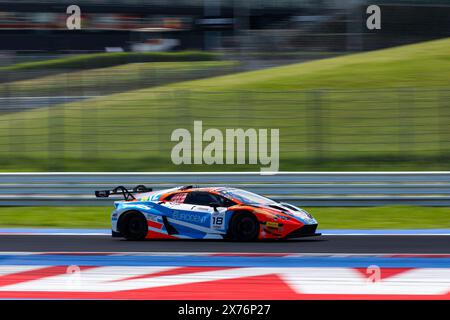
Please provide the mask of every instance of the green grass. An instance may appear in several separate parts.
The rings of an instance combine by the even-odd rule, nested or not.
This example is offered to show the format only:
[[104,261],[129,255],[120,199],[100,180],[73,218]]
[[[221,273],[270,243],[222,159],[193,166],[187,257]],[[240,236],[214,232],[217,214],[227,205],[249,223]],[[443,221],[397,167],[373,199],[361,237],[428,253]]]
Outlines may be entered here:
[[3,227],[53,227],[76,228],[110,228],[110,214],[112,209],[108,207],[2,207],[0,210],[0,225]]
[[194,89],[198,87],[225,90],[239,89],[258,90],[287,90],[310,89],[343,89],[347,90],[366,89],[402,88],[406,87],[425,88],[446,87],[450,86],[450,38],[363,53],[347,55],[340,57],[278,67],[216,78],[213,82],[208,79],[178,85],[184,88]]
[[0,95],[27,96],[40,96],[59,95],[63,94],[73,96],[86,94],[97,95],[126,91],[139,88],[155,86],[183,80],[188,80],[217,75],[232,71],[238,66],[238,62],[228,61],[187,61],[185,62],[160,62],[132,63],[123,65],[87,70],[77,71],[41,77],[34,79],[10,82],[6,85],[0,87]]
[[336,207],[306,208],[319,222],[320,228],[325,229],[426,229],[439,228],[446,229],[450,228],[450,208],[446,207],[429,207],[407,206],[387,206],[383,207]]
[[192,131],[193,120],[203,120],[203,128],[278,128],[280,132],[280,170],[450,170],[450,114],[448,90],[450,83],[450,39],[442,40],[267,69],[199,80],[174,83],[170,85],[132,91],[80,102],[0,116],[0,171],[43,171],[52,170],[81,171],[171,171],[258,170],[262,165],[189,165],[177,166],[171,163],[170,153],[176,143],[169,140],[175,128],[186,128]]
[[[345,207],[329,208],[325,207],[305,208],[318,220],[320,229],[409,229],[450,228],[450,208],[402,206],[387,206],[385,207]],[[1,207],[0,212],[0,226],[5,227],[54,227],[77,228],[110,228],[110,213],[113,208],[105,207]]]

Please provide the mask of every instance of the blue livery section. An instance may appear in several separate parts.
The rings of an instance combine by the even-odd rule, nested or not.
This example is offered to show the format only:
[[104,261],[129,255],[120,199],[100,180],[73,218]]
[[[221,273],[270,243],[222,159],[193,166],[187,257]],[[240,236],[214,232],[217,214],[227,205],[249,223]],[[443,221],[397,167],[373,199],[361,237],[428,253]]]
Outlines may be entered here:
[[167,223],[178,231],[170,236],[181,238],[206,239],[204,238],[221,238],[227,231],[232,212],[228,212],[224,207],[216,212],[211,208],[204,206],[165,202],[139,201],[132,202],[116,202],[116,210],[113,211],[111,218],[113,231],[118,232],[117,224],[122,214],[131,210],[135,210],[144,214],[149,224],[149,230],[155,232],[168,235],[169,233],[162,217],[167,217]]

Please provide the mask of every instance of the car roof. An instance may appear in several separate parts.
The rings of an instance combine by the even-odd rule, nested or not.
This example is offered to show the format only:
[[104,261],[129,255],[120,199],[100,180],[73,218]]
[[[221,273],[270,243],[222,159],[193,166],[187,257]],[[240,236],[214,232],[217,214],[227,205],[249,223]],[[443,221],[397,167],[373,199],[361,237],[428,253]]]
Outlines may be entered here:
[[184,189],[176,190],[179,192],[192,192],[196,191],[209,192],[213,192],[217,193],[226,190],[240,190],[232,187],[225,187],[221,186],[223,187],[195,187]]

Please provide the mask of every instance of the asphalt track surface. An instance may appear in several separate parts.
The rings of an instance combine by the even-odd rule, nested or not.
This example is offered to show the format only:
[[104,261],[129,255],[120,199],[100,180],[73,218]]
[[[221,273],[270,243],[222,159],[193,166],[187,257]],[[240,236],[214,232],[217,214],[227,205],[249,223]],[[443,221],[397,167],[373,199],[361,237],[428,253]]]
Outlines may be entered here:
[[283,241],[270,241],[245,243],[239,242],[229,242],[218,240],[163,240],[129,241],[108,236],[50,235],[0,235],[0,251],[17,252],[21,251],[36,252],[172,252],[176,253],[209,252],[252,253],[344,253],[352,254],[361,253],[375,254],[379,253],[426,254],[450,254],[450,236],[371,236],[367,235],[361,236],[356,235],[324,236]]

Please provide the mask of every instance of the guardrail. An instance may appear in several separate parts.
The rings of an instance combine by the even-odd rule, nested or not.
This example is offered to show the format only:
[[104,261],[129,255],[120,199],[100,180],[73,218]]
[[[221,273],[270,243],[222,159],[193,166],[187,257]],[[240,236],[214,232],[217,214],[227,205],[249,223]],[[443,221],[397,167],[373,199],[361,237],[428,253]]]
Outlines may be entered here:
[[119,185],[129,187],[141,184],[150,186],[155,190],[181,185],[226,186],[238,187],[264,195],[276,200],[285,201],[304,206],[371,206],[397,204],[405,204],[427,206],[450,206],[450,172],[282,172],[272,175],[264,175],[252,172],[240,172],[212,173],[198,172],[200,173],[0,173],[0,206],[98,206],[111,205],[114,198],[95,199],[94,190],[112,188]]

